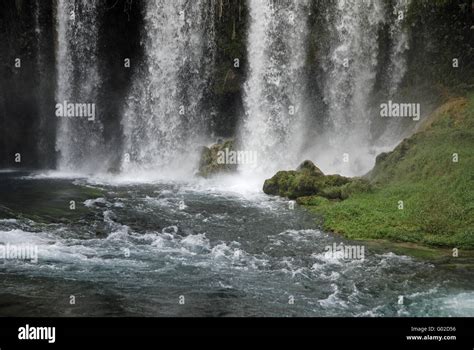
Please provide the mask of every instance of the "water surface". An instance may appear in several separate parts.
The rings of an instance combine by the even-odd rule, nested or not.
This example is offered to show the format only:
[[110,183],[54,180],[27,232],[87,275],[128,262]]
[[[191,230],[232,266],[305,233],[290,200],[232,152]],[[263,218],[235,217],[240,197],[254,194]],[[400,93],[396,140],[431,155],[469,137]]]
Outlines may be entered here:
[[[19,260],[0,260],[0,316],[461,316],[474,316],[474,281],[472,272],[447,268],[409,257],[365,247],[365,258],[361,260],[328,255],[324,248],[334,243],[359,244],[320,230],[314,217],[298,205],[292,210],[285,200],[267,196],[258,191],[238,193],[225,186],[214,186],[208,182],[192,183],[168,181],[151,183],[138,183],[95,181],[78,178],[55,178],[15,172],[1,172],[0,177],[0,244],[30,244],[38,247],[38,262]],[[71,199],[76,201],[76,210],[69,209]],[[70,305],[72,295],[76,304]]]

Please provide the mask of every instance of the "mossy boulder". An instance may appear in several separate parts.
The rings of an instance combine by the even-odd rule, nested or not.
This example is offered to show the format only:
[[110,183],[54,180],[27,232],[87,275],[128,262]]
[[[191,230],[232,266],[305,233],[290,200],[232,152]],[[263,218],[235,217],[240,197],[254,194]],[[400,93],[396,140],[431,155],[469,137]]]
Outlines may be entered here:
[[312,176],[324,176],[324,174],[313,162],[309,160],[305,160],[304,162],[300,164],[296,170],[298,172],[302,172]]
[[[320,169],[310,161],[306,159],[295,171],[280,171],[271,178],[266,180],[263,187],[264,193],[271,195],[276,195],[292,199],[296,199],[301,197],[316,196],[320,196],[329,199],[345,199],[350,194],[349,185],[353,180],[349,178],[338,175],[324,175]],[[357,180],[362,182],[363,180]]]
[[234,150],[234,142],[231,138],[230,140],[220,140],[215,144],[209,147],[204,146],[201,151],[201,155],[199,163],[199,169],[197,175],[203,177],[207,178],[220,173],[231,173],[237,171],[237,164],[232,164],[235,162],[228,162],[225,155]]

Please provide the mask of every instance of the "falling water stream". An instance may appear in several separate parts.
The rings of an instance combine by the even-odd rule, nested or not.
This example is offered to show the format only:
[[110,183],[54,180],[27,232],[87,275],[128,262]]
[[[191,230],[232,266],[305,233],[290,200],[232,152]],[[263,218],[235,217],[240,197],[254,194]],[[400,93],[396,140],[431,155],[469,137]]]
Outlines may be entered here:
[[391,97],[395,94],[406,71],[407,34],[404,22],[408,2],[404,0],[395,1],[393,7],[388,7],[381,1],[368,1],[338,0],[331,3],[325,10],[325,18],[331,39],[327,52],[322,61],[323,76],[316,78],[322,80],[324,102],[327,108],[324,126],[310,148],[304,152],[306,158],[313,159],[325,172],[340,173],[351,176],[364,174],[372,168],[377,154],[392,149],[399,140],[400,135],[395,133],[393,124],[388,123],[384,125],[388,134],[393,134],[390,140],[385,136],[383,143],[373,139],[372,130],[374,119],[378,118],[378,109],[372,110],[372,100],[375,93],[375,84],[380,70],[380,48],[379,36],[383,25],[388,25],[390,44],[388,49],[390,59],[384,67],[387,77],[385,83]]
[[[57,81],[56,104],[85,104],[96,107],[98,90],[100,83],[97,67],[97,48],[98,34],[97,19],[99,8],[95,1],[87,0],[57,0],[57,47],[56,51],[57,71]],[[64,171],[78,171],[91,172],[106,170],[104,161],[106,156],[103,152],[104,147],[103,130],[100,114],[97,110],[94,120],[76,115],[58,117],[58,126],[56,148],[59,153],[58,168]]]
[[151,169],[170,170],[196,161],[197,146],[206,133],[206,122],[205,118],[208,114],[203,110],[203,99],[207,86],[214,55],[213,40],[213,5],[207,1],[155,1],[147,3],[145,19],[145,34],[146,68],[137,74],[125,110],[123,120],[125,143],[125,152],[122,163],[124,171],[135,169]]
[[297,165],[303,140],[298,135],[303,133],[304,123],[304,113],[303,104],[305,83],[304,76],[304,70],[306,59],[307,13],[308,1],[291,1],[255,0],[249,2],[250,12],[250,23],[248,36],[249,50],[248,56],[249,64],[249,77],[245,86],[245,117],[242,124],[242,147],[249,151],[257,152],[259,160],[257,170],[254,166],[250,171],[264,172],[267,176],[282,168],[293,167]]

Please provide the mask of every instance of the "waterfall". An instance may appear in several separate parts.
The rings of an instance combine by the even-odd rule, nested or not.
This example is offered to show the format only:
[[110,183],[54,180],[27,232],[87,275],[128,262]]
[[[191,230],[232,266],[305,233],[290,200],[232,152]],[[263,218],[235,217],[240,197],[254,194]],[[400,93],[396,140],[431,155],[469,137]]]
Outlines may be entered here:
[[367,154],[370,143],[370,126],[369,101],[376,79],[379,49],[378,44],[378,33],[385,16],[384,8],[381,1],[370,1],[338,0],[328,10],[329,24],[332,35],[328,56],[323,60],[324,80],[324,98],[328,111],[325,134],[321,141],[328,146],[320,145],[316,161],[323,166],[323,170],[328,170],[338,172],[360,172],[372,159],[372,154]]
[[[355,175],[369,170],[379,150],[376,137],[396,142],[398,135],[380,132],[375,135],[372,129],[377,128],[374,100],[376,87],[383,86],[389,96],[395,96],[406,72],[406,53],[408,49],[408,35],[404,21],[395,19],[399,11],[406,11],[409,2],[404,0],[382,1],[337,0],[317,8],[308,0],[248,0],[247,5],[249,19],[247,38],[247,74],[243,89],[244,113],[241,117],[236,146],[238,150],[251,152],[257,156],[257,164],[241,164],[240,171],[269,175],[277,169],[293,168],[304,159],[313,159],[324,171]],[[121,146],[113,155],[104,135],[104,123],[97,109],[95,119],[58,117],[56,148],[59,153],[58,166],[61,170],[104,171],[111,169],[109,158],[121,158],[121,171],[147,170],[164,172],[181,170],[188,175],[196,167],[200,146],[209,142],[212,109],[210,88],[215,77],[216,35],[214,25],[215,10],[223,5],[214,1],[161,0],[144,3],[144,22],[141,40],[144,55],[129,63],[133,79],[121,114]],[[57,0],[57,103],[96,104],[100,82],[98,71],[98,23],[100,8],[91,0]],[[309,108],[308,99],[314,99],[310,87],[317,86],[321,108]],[[388,48],[380,46],[380,32],[387,30]],[[321,41],[316,50],[309,56],[308,40]],[[321,130],[306,131],[314,124],[321,125]],[[309,25],[324,26],[310,33]],[[382,127],[389,129],[391,121],[387,121]],[[308,20],[318,15],[320,21]],[[316,62],[309,62],[309,57],[316,57]],[[378,84],[384,76],[385,84]]]
[[214,54],[213,22],[214,16],[214,3],[204,0],[194,1],[180,0],[174,1],[163,0],[147,2],[145,13],[144,44],[145,48],[144,69],[137,71],[124,112],[122,121],[125,141],[122,169],[128,171],[139,169],[164,171],[180,168],[191,168],[196,162],[189,161],[197,156],[198,146],[206,133],[207,112],[203,108],[203,102],[212,70]]
[[41,48],[40,50],[41,44],[42,30],[40,20],[41,13],[40,12],[40,0],[36,0],[34,10],[34,19],[36,42],[37,47],[36,62],[38,67],[41,67],[42,63],[42,55]]
[[392,96],[396,93],[403,78],[406,72],[406,54],[409,48],[408,35],[408,31],[405,22],[408,7],[412,0],[397,0],[394,5],[393,10],[394,19],[390,27],[390,36],[391,44],[390,52],[389,85],[389,95]]
[[[390,43],[389,60],[387,79],[388,98],[392,99],[397,99],[396,95],[407,70],[407,51],[409,50],[408,29],[405,21],[407,10],[412,0],[397,0],[394,4],[392,13],[393,19],[390,25],[389,32]],[[407,136],[406,133],[408,131],[403,129],[403,121],[392,118],[386,122],[385,130],[379,138],[380,144],[384,144],[390,149],[394,147],[402,138]]]
[[[57,64],[57,80],[56,103],[61,104],[66,103],[82,106],[86,103],[88,107],[95,106],[100,81],[97,66],[97,46],[98,36],[97,19],[99,10],[95,0],[58,0],[56,20],[57,36],[56,60]],[[100,111],[96,111],[97,114],[93,120],[89,117],[79,116],[78,111],[75,107],[70,115],[59,117],[57,133],[56,148],[59,153],[58,168],[64,171],[83,171],[88,172],[106,170],[107,163],[102,152],[104,145],[102,134],[103,126],[100,120]]]
[[388,6],[381,0],[362,1],[350,0],[338,0],[328,6],[326,13],[327,26],[330,37],[327,54],[322,59],[323,99],[327,109],[324,127],[315,141],[312,148],[305,153],[306,157],[313,159],[320,165],[323,171],[342,173],[348,175],[361,175],[373,166],[376,155],[391,145],[379,148],[372,134],[374,119],[378,117],[376,107],[371,105],[379,70],[380,58],[379,35],[383,25],[389,22],[389,32],[390,42],[388,64],[381,68],[386,71],[388,91],[391,95],[395,94],[406,71],[405,52],[408,46],[408,38],[402,22],[395,19],[399,11],[404,10],[405,0],[397,0],[392,7]]
[[248,4],[250,15],[250,20],[248,38],[248,78],[245,85],[244,98],[245,114],[240,133],[241,147],[250,152],[256,152],[258,159],[257,172],[263,172],[267,175],[280,168],[294,166],[298,161],[298,156],[302,143],[301,133],[304,122],[303,100],[305,89],[304,69],[306,57],[307,16],[309,11],[306,2],[297,0],[285,1],[263,0],[250,0]]
[[42,44],[43,40],[43,34],[41,24],[41,0],[36,0],[34,9],[35,39],[35,43],[37,48],[36,57],[36,66],[38,78],[37,100],[39,117],[38,130],[38,135],[39,133],[37,148],[41,166],[46,164],[47,155],[48,147],[47,149],[48,138],[44,131],[46,130],[51,116],[47,116],[45,104],[42,93],[46,88],[46,80],[44,69],[44,61]]

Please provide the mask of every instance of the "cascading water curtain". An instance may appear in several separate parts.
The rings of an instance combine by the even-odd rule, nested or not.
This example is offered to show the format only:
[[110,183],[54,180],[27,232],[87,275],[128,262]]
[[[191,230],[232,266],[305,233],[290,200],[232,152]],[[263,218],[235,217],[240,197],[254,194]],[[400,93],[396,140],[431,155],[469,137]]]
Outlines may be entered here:
[[[394,4],[392,15],[392,22],[390,26],[389,38],[391,43],[390,52],[390,62],[388,70],[387,88],[388,90],[388,98],[392,99],[395,98],[407,69],[407,53],[409,49],[409,35],[408,28],[406,24],[406,19],[407,13],[411,0],[397,0]],[[401,126],[398,120],[391,119],[386,122],[386,128],[380,138],[380,143],[387,145],[390,150],[399,142],[402,137],[407,136]]]
[[56,114],[58,121],[56,148],[59,153],[58,168],[63,171],[97,172],[104,169],[105,163],[101,153],[103,149],[103,126],[100,120],[100,111],[96,111],[97,95],[100,82],[97,66],[97,46],[98,36],[97,19],[99,10],[95,0],[58,0],[56,17],[57,37],[57,49],[56,53],[57,71]]
[[241,146],[248,152],[257,152],[257,169],[248,169],[255,166],[241,166],[241,170],[257,171],[266,175],[272,174],[274,170],[292,166],[299,161],[298,156],[302,142],[301,134],[304,123],[303,99],[305,87],[304,71],[306,56],[307,18],[308,14],[307,1],[295,0],[282,1],[264,0],[250,0],[248,3],[250,15],[250,21],[248,37],[248,78],[245,84],[245,114],[240,132]]
[[385,17],[384,7],[381,1],[364,1],[338,0],[330,11],[329,16],[331,29],[333,33],[329,53],[323,64],[324,74],[324,100],[328,109],[327,128],[325,141],[330,152],[321,152],[321,157],[329,157],[322,162],[331,164],[330,168],[337,167],[333,170],[341,172],[347,171],[344,167],[347,163],[357,168],[365,155],[361,154],[368,148],[370,135],[369,99],[373,89],[376,77],[379,48],[378,43],[378,34]]
[[389,82],[389,96],[393,96],[397,91],[403,78],[404,78],[407,68],[406,56],[409,46],[408,29],[406,23],[407,12],[411,2],[411,0],[397,0],[394,4],[392,11],[392,21],[390,27],[390,39],[391,45],[390,49]]
[[379,61],[380,57],[379,34],[384,24],[388,23],[390,40],[389,59],[382,69],[386,72],[387,80],[386,84],[390,95],[395,93],[405,73],[405,52],[408,46],[407,34],[403,26],[403,20],[397,20],[398,12],[406,8],[404,0],[396,1],[393,7],[387,5],[381,0],[362,1],[350,0],[339,0],[334,2],[327,8],[326,17],[330,37],[327,54],[322,60],[323,75],[322,80],[323,99],[327,109],[325,128],[320,138],[316,140],[316,146],[306,155],[317,161],[324,171],[342,173],[348,175],[360,175],[372,167],[377,153],[382,151],[374,148],[374,140],[372,140],[371,127],[375,115],[370,109],[376,81],[380,72]]
[[193,1],[181,0],[175,1],[164,0],[147,2],[146,8],[144,33],[145,55],[144,70],[137,72],[124,112],[123,125],[125,143],[122,164],[122,171],[149,170],[164,172],[168,170],[188,172],[195,165],[201,137],[205,135],[206,112],[202,110],[204,94],[207,88],[214,58],[214,3],[206,0]]
[[40,159],[40,163],[44,166],[47,162],[48,156],[48,142],[46,132],[48,125],[55,124],[50,122],[51,116],[47,113],[46,103],[42,98],[42,93],[47,90],[47,78],[46,73],[44,70],[45,61],[43,55],[44,54],[42,46],[44,38],[43,37],[43,33],[41,25],[41,0],[36,0],[34,16],[35,20],[35,30],[37,51],[36,64],[38,75],[38,89],[37,94],[39,119],[38,130],[39,135],[38,142],[38,147]]

